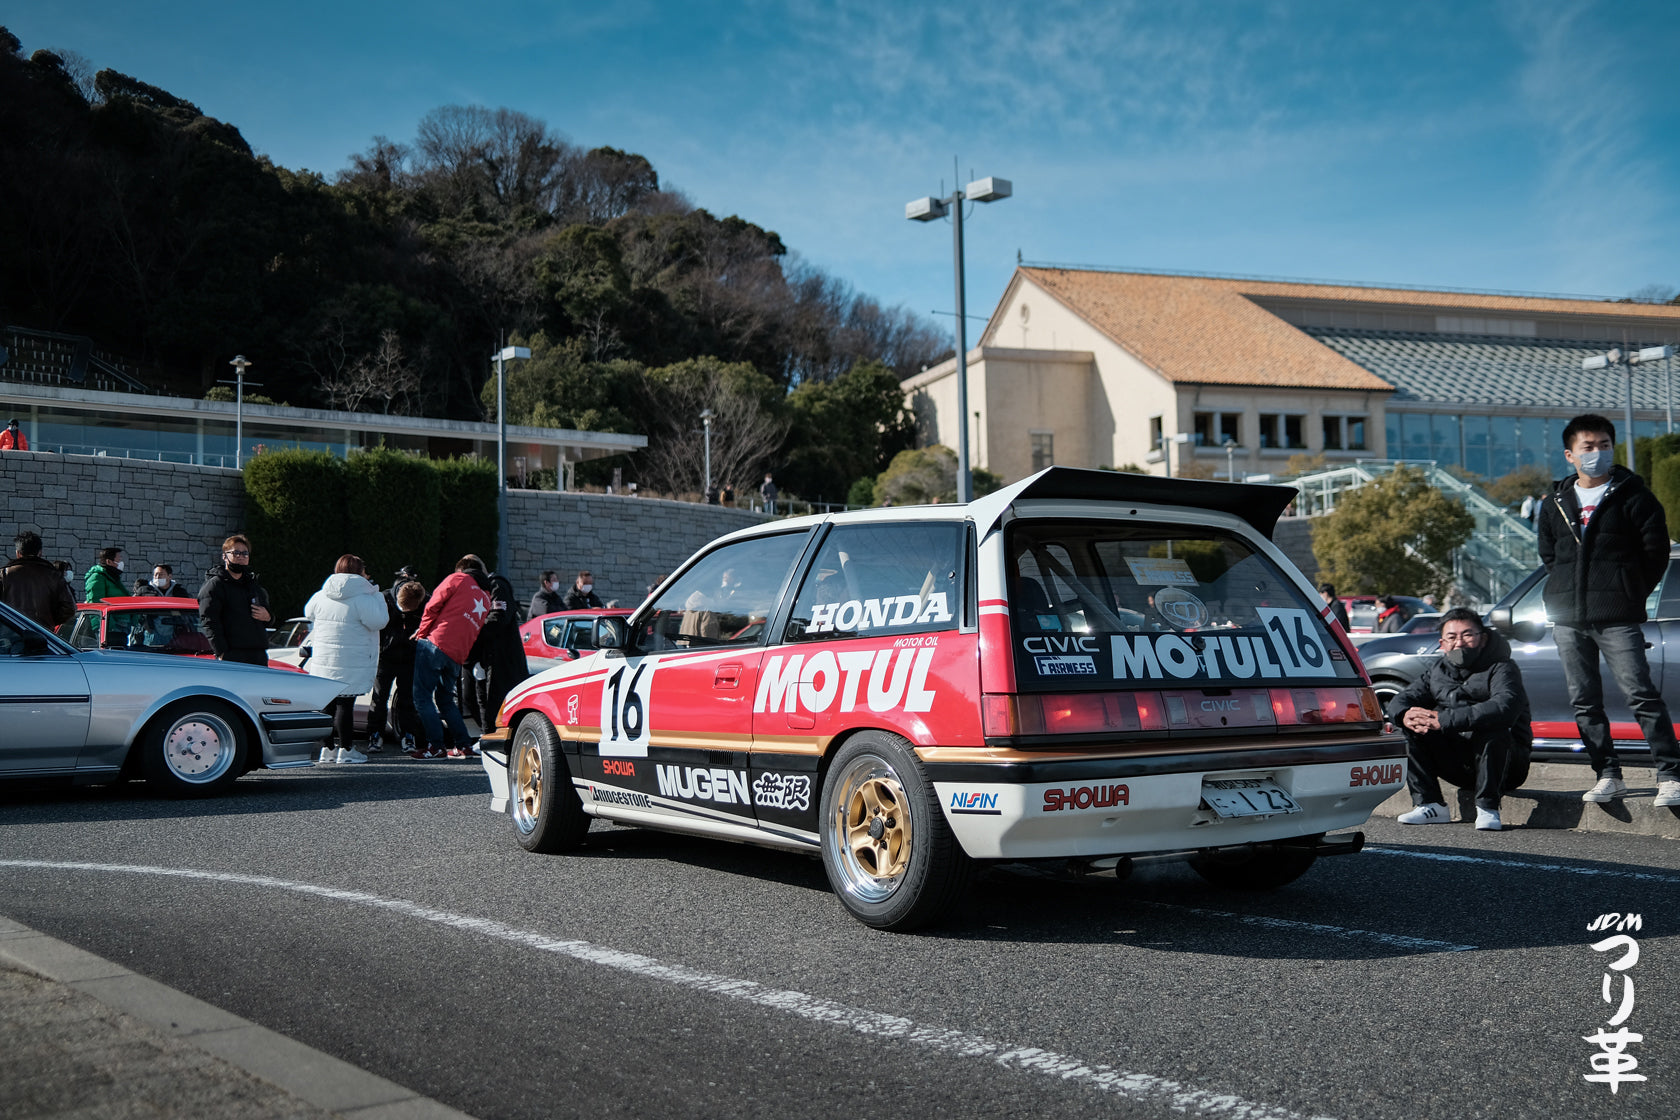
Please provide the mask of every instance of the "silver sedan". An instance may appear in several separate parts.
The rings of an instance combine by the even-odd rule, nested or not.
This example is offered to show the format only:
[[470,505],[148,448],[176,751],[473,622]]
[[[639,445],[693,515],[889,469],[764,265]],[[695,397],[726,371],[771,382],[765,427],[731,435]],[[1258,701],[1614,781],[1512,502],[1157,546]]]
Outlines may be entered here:
[[311,765],[320,741],[330,732],[331,718],[322,710],[336,693],[336,683],[306,675],[229,662],[103,650],[79,650],[0,603],[0,779],[67,777],[80,784],[140,777],[172,796],[204,796],[225,792],[239,776],[259,766],[274,769]]

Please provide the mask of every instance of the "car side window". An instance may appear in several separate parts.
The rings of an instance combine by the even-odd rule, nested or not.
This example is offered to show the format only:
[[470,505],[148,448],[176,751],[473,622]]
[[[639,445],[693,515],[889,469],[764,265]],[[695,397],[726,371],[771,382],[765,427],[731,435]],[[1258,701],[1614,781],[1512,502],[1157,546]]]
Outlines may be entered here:
[[5,619],[0,618],[0,657],[9,657],[22,656],[24,652],[24,640],[25,632]]
[[840,526],[831,531],[804,579],[789,622],[786,640],[823,640],[956,629],[959,625],[963,595],[965,527],[957,523]]
[[542,622],[543,640],[547,645],[557,648],[565,648],[565,633],[567,626],[566,619],[549,619]]
[[78,649],[89,650],[98,648],[101,617],[96,611],[84,611],[78,613],[68,640]]
[[594,619],[585,619],[583,620],[573,620],[569,625],[564,644],[564,648],[579,652],[589,652],[596,649],[593,638]]
[[808,539],[808,532],[795,532],[738,541],[706,554],[661,593],[658,599],[640,620],[634,642],[638,650],[645,653],[706,647],[758,644],[789,573]]

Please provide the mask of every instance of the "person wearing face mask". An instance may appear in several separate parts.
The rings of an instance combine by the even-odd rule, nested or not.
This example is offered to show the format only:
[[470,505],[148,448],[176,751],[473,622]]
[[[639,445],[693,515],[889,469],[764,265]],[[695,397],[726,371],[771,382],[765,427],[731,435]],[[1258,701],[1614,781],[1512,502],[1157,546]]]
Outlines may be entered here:
[[564,608],[570,610],[603,607],[603,601],[595,594],[592,573],[587,570],[579,572],[574,584],[565,596]]
[[221,564],[212,569],[198,594],[201,627],[218,659],[267,666],[267,624],[272,618],[266,593],[250,570],[251,543],[243,534],[235,534],[224,541]]
[[130,593],[122,582],[122,573],[125,566],[124,552],[121,548],[110,547],[100,550],[97,563],[89,568],[84,579],[85,602],[96,603],[111,597],[128,597]]
[[1637,719],[1652,756],[1658,782],[1655,807],[1680,807],[1680,750],[1669,711],[1651,676],[1641,624],[1647,620],[1646,601],[1669,567],[1670,537],[1663,506],[1635,472],[1613,463],[1615,426],[1604,416],[1586,414],[1572,419],[1562,432],[1566,457],[1576,473],[1554,483],[1544,503],[1537,528],[1539,556],[1549,573],[1544,600],[1581,738],[1598,780],[1582,800],[1602,804],[1625,796],[1626,788],[1604,707],[1600,660],[1601,655]]
[[179,583],[173,580],[172,565],[160,563],[154,566],[150,583],[142,582],[135,590],[135,595],[194,598],[192,593]]
[[541,573],[539,590],[534,593],[529,606],[528,617],[533,619],[565,609],[565,598],[561,593],[558,571],[546,570]]
[[1440,635],[1441,657],[1428,671],[1389,702],[1386,715],[1403,729],[1408,745],[1407,786],[1415,808],[1397,818],[1402,825],[1450,823],[1451,816],[1441,791],[1440,780],[1475,789],[1477,830],[1501,830],[1500,807],[1503,792],[1516,788],[1526,778],[1532,738],[1530,708],[1520,673],[1505,637],[1485,629],[1475,611],[1457,607],[1443,614]]

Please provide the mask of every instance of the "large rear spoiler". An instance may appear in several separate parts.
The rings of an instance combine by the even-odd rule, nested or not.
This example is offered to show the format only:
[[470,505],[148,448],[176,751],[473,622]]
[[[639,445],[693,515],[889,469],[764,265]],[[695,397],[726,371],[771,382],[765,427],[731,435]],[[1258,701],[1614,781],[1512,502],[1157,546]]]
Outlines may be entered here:
[[1122,503],[1188,506],[1231,514],[1240,517],[1270,539],[1281,514],[1298,496],[1298,490],[1289,486],[1165,478],[1148,475],[1053,466],[996,492],[974,500],[968,508],[980,534],[984,535],[1014,502],[1032,499],[1083,500]]

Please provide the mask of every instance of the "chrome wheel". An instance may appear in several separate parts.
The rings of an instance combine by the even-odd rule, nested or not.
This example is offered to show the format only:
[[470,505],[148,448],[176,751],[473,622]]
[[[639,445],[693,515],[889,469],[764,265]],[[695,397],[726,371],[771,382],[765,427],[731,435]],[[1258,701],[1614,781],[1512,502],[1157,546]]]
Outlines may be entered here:
[[212,783],[226,775],[233,765],[238,753],[238,739],[232,727],[220,716],[199,710],[183,715],[166,728],[162,737],[162,759],[171,776],[185,783],[196,785]]
[[879,902],[891,896],[903,880],[913,852],[915,824],[910,802],[900,777],[889,761],[870,752],[851,759],[837,779],[838,789],[832,810],[834,816],[825,837],[832,865],[841,871],[845,891],[867,902]]
[[515,740],[510,768],[511,791],[511,814],[514,824],[521,834],[529,835],[536,829],[542,806],[544,774],[540,737],[533,725],[523,724]]

